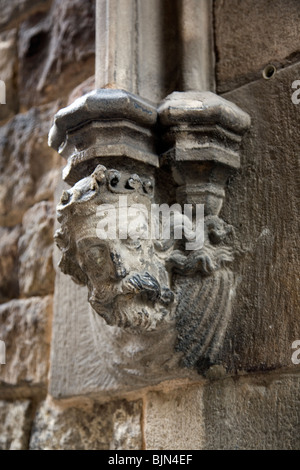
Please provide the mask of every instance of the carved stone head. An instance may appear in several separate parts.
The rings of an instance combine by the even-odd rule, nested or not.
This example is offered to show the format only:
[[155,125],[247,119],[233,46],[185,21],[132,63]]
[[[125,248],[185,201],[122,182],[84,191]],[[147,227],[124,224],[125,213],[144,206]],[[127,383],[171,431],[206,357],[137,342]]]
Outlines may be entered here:
[[63,192],[57,211],[61,228],[56,232],[55,239],[63,254],[59,266],[65,274],[71,275],[75,282],[88,287],[89,301],[95,311],[104,318],[109,325],[114,325],[136,332],[153,330],[167,325],[173,317],[173,294],[169,287],[169,276],[149,234],[148,217],[152,196],[153,188],[151,180],[113,170],[108,170],[99,164],[92,175],[81,180],[70,189]]

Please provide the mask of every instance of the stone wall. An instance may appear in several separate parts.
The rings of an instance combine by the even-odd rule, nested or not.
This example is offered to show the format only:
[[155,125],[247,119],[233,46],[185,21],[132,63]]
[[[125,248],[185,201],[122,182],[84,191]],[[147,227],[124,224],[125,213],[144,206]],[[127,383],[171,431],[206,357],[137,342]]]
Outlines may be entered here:
[[[241,172],[229,181],[229,197],[223,211],[224,219],[238,228],[247,254],[236,268],[240,279],[232,324],[228,332],[223,359],[229,365],[227,373],[223,367],[215,366],[205,376],[193,381],[177,380],[129,393],[115,391],[113,396],[76,396],[61,399],[52,397],[48,385],[55,269],[53,264],[54,192],[61,178],[62,159],[47,146],[47,135],[55,112],[92,88],[94,81],[94,0],[10,0],[0,0],[0,77],[7,85],[7,105],[0,105],[0,338],[6,345],[6,365],[0,365],[0,449],[300,449],[299,425],[300,417],[300,368],[291,362],[292,342],[300,338],[299,305],[299,273],[297,201],[299,194],[298,130],[300,123],[300,109],[291,102],[291,83],[300,77],[298,34],[299,15],[298,0],[214,0],[214,11],[217,90],[249,113],[252,119],[252,127],[243,147]],[[262,73],[270,63],[278,70],[270,80],[263,78]]]

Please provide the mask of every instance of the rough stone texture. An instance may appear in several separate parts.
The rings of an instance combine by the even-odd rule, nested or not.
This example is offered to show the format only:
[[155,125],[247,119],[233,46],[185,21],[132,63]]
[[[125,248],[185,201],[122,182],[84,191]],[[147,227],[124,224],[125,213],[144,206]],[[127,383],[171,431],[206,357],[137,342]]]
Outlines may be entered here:
[[33,11],[42,10],[46,9],[51,4],[51,0],[0,0],[1,17],[0,18],[0,28],[2,29],[16,25],[29,14],[33,13]]
[[142,435],[141,422],[142,404],[140,400],[136,402],[122,402],[121,405],[117,406],[112,416],[112,436],[109,445],[110,450],[142,450]]
[[250,114],[252,121],[251,131],[245,136],[243,143],[241,169],[235,177],[229,180],[227,195],[222,213],[224,220],[236,227],[239,239],[245,252],[236,268],[236,272],[240,280],[231,325],[228,329],[223,353],[220,359],[231,369],[261,370],[293,365],[291,361],[291,343],[300,338],[300,325],[298,316],[300,295],[299,276],[299,190],[300,184],[299,147],[300,106],[292,103],[292,82],[300,77],[300,65],[296,64],[278,72],[274,78],[267,81],[263,79],[247,85],[225,96]]
[[84,1],[80,0],[70,0],[64,1],[54,0],[50,12],[34,14],[21,24],[19,35],[19,87],[22,92],[20,96],[20,102],[22,106],[27,107],[37,103],[41,103],[55,99],[60,96],[64,97],[77,85],[94,73],[95,31],[95,23],[94,16],[95,2],[91,0]]
[[134,402],[130,403],[123,401],[114,403],[114,402],[102,405],[95,402],[94,403],[88,402],[80,408],[75,406],[63,408],[63,405],[55,404],[48,399],[42,405],[37,414],[34,425],[30,442],[30,450],[105,450],[109,449],[114,450],[139,450],[142,446],[141,423],[141,402]]
[[17,52],[16,39],[17,31],[15,29],[5,32],[0,33],[0,79],[6,84],[6,104],[0,104],[0,121],[13,116],[18,111],[18,95],[16,87]]
[[145,431],[145,449],[184,449],[227,450],[231,449],[260,450],[286,450],[290,449],[299,450],[300,446],[299,430],[300,414],[299,407],[300,391],[300,368],[297,374],[283,374],[278,376],[271,374],[267,374],[252,377],[248,376],[209,381],[198,386],[167,393],[149,393],[146,398]]
[[0,227],[0,304],[19,295],[18,268],[18,242],[21,232],[20,226],[17,226],[11,229],[9,228]]
[[[133,390],[171,378],[182,376],[192,376],[194,380],[198,378],[198,374],[182,368],[178,369],[178,353],[174,353],[174,336],[173,329],[168,330],[160,341],[155,342],[152,338],[125,332],[119,328],[107,325],[104,319],[94,312],[87,302],[87,288],[76,285],[72,279],[57,270],[55,284],[54,313],[51,352],[50,377],[49,393],[56,398],[94,394],[115,395],[125,390]],[[56,249],[55,264],[57,263],[58,254]],[[157,354],[153,356],[153,347]]]
[[271,63],[280,68],[295,62],[299,60],[300,55],[299,40],[299,29],[300,13],[298,0],[216,0],[214,4],[216,53],[217,89],[219,93],[235,88],[260,77],[265,66]]
[[[96,42],[97,46],[96,63],[96,88],[120,88],[135,93],[144,98],[157,103],[174,90],[182,89],[182,80],[180,62],[182,54],[180,41],[182,32],[179,23],[180,2],[172,0],[112,0],[108,2],[98,0],[99,7],[98,9]],[[199,35],[193,39],[198,45],[197,56],[202,56],[203,49],[198,42]],[[106,21],[109,16],[110,22]]]
[[205,433],[203,414],[203,390],[202,386],[180,389],[177,391],[164,393],[154,392],[147,394],[144,430],[145,445],[147,450],[162,450],[166,449],[171,450],[188,450],[201,449],[204,447]]
[[30,417],[30,401],[16,401],[12,403],[4,401],[0,401],[0,450],[25,450],[28,446],[28,442],[31,422]]
[[94,90],[95,88],[95,75],[92,75],[92,76],[88,78],[81,83],[71,92],[69,96],[67,105],[69,105],[73,103],[76,99]]
[[53,202],[42,201],[34,206],[26,212],[23,218],[23,233],[18,243],[19,253],[19,264],[20,294],[26,296],[45,295],[53,292],[54,286],[54,272],[52,260],[53,250],[53,228],[55,213]]
[[300,412],[299,408],[300,394],[300,376],[298,367],[298,375],[284,375],[277,377],[270,377],[266,374],[253,378],[227,379],[209,384],[205,387],[203,396],[204,408],[203,414],[205,425],[205,449],[268,450],[300,450]]
[[[151,177],[151,166],[157,167],[159,163],[155,148],[153,136],[153,129],[156,124],[157,112],[153,105],[138,97],[123,90],[98,89],[77,100],[71,105],[62,109],[55,115],[49,135],[49,145],[62,155],[68,162],[63,172],[63,178],[67,183],[72,185],[84,176],[88,176],[98,163],[105,165],[105,161],[109,160],[114,166],[118,160],[128,164],[126,170],[133,166],[130,161],[135,160],[134,173],[138,172],[141,168],[146,177]],[[146,163],[148,167],[141,165],[137,167],[137,162]],[[81,131],[77,132],[79,127]]]
[[17,225],[22,219],[23,213],[36,202],[53,198],[53,192],[61,163],[60,158],[47,146],[47,136],[52,118],[58,106],[58,102],[38,108],[33,108],[27,113],[18,115],[0,129],[0,225]]
[[1,340],[5,342],[6,346],[6,365],[0,365],[0,381],[10,385],[35,384],[45,384],[47,381],[47,376],[49,356],[50,332],[52,309],[52,297],[48,296],[43,298],[36,297],[25,300],[13,300],[7,303],[0,305],[0,318],[1,322],[0,335]]

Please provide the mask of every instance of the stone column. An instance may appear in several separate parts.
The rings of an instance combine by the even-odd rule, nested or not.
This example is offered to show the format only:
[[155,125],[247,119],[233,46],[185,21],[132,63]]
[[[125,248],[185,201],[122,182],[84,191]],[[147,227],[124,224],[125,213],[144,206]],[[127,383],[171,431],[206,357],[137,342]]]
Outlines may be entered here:
[[97,0],[96,57],[96,88],[114,88],[123,89],[157,103],[173,91],[197,90],[202,91],[215,90],[212,15],[212,0]]
[[180,27],[182,50],[182,90],[215,91],[214,56],[213,31],[212,4],[212,0],[183,0],[180,4],[181,8],[180,21]]

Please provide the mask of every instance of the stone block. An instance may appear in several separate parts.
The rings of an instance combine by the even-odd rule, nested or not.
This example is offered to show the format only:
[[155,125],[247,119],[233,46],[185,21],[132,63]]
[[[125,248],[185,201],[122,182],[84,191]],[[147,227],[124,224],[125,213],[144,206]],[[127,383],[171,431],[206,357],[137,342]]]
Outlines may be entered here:
[[16,401],[14,402],[0,401],[0,450],[26,450],[28,447],[28,443],[31,423],[30,414],[30,401],[26,400],[24,401]]
[[54,286],[54,272],[52,260],[53,250],[53,230],[55,211],[53,203],[51,202],[42,201],[31,208],[26,212],[23,218],[23,233],[19,241],[19,274],[20,292],[22,296],[26,296],[45,295],[53,292]]
[[50,328],[52,315],[52,296],[42,298],[34,297],[29,299],[13,300],[4,304],[0,305],[0,339],[5,342],[6,348],[6,364],[0,365],[0,383],[11,385],[45,385],[47,378],[49,355],[50,338],[51,332]]
[[175,391],[148,393],[146,400],[145,425],[145,449],[195,450],[299,450],[300,446],[299,431],[299,385],[300,377],[299,370],[294,373],[267,373],[255,376],[244,376],[232,378],[217,378],[186,389],[179,388]]
[[300,15],[299,4],[297,0],[225,0],[215,0],[214,5],[215,33],[217,60],[216,66],[217,78],[217,89],[219,93],[231,90],[261,77],[264,69],[270,62],[278,68],[295,63],[299,58],[300,49],[298,40]]
[[29,14],[31,14],[36,11],[42,11],[48,8],[51,4],[51,0],[10,0],[9,2],[5,0],[0,0],[1,17],[0,18],[0,29],[6,29],[10,26],[16,26],[21,21]]
[[223,350],[220,359],[230,371],[241,370],[252,371],[294,366],[291,360],[292,352],[292,343],[300,338],[300,325],[298,315],[300,300],[299,265],[300,261],[298,245],[299,229],[299,183],[300,179],[299,148],[300,106],[293,104],[291,83],[300,77],[300,65],[296,64],[278,72],[271,80],[260,79],[223,96],[235,103],[251,115],[252,125],[242,144],[241,159],[241,171],[229,179],[224,206],[221,213],[224,220],[234,226],[240,243],[240,249],[245,250],[235,268],[239,280],[231,324],[228,328]]
[[300,377],[299,372],[295,375],[283,374],[278,377],[266,374],[251,378],[242,377],[238,380],[228,379],[208,384],[203,393],[205,432],[205,449],[224,450],[300,450],[299,424],[300,414],[299,408],[300,392]]
[[20,102],[24,108],[35,104],[53,100],[59,97],[66,97],[72,90],[76,86],[89,77],[94,73],[95,31],[95,2],[91,0],[69,0],[62,2],[58,0],[54,0],[51,9],[47,12],[34,14],[21,24],[19,35],[19,86],[21,91]]
[[102,404],[85,399],[82,405],[67,406],[59,403],[54,403],[48,398],[40,408],[36,416],[30,442],[30,449],[36,450],[138,450],[142,448],[141,419],[141,402],[113,402]]
[[47,199],[52,199],[55,185],[60,172],[61,160],[47,145],[47,137],[51,121],[58,107],[57,102],[38,108],[32,108],[29,112],[17,115],[0,129],[0,224],[11,226],[20,223],[24,212],[35,203]]
[[203,416],[203,386],[198,386],[185,389],[185,388],[174,391],[164,393],[160,392],[151,392],[147,395],[145,417],[145,444],[147,450],[189,450],[202,449],[205,441],[205,428]]
[[19,296],[18,267],[18,241],[21,234],[21,226],[15,226],[17,227],[11,228],[0,227],[0,303],[6,302],[10,299],[15,298]]

